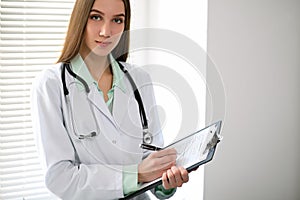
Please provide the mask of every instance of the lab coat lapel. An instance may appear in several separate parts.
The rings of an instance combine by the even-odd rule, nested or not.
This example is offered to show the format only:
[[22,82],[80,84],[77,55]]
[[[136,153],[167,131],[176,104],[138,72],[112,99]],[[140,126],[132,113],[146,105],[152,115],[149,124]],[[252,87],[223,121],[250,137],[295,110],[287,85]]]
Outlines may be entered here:
[[103,96],[98,92],[96,87],[90,87],[91,90],[90,91],[88,95],[88,98],[95,107],[107,117],[114,125],[115,127],[116,125],[115,121],[114,119],[108,108],[108,107],[105,102]]
[[130,97],[130,94],[127,92],[122,91],[120,88],[116,87],[114,93],[113,111],[113,115],[115,120],[119,125],[119,126],[123,123],[125,118],[129,118],[130,117],[129,112],[132,112],[132,108],[130,107],[135,103],[133,102],[132,102],[134,98]]

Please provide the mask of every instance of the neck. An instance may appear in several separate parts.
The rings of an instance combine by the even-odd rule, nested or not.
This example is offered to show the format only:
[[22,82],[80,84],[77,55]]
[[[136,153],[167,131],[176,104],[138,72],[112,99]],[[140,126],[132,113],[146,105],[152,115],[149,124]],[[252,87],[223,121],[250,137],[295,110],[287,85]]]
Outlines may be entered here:
[[82,57],[87,67],[93,78],[97,81],[99,81],[103,75],[108,74],[112,74],[110,67],[109,68],[110,64],[108,56],[99,56],[92,53],[90,53],[86,56],[82,55]]

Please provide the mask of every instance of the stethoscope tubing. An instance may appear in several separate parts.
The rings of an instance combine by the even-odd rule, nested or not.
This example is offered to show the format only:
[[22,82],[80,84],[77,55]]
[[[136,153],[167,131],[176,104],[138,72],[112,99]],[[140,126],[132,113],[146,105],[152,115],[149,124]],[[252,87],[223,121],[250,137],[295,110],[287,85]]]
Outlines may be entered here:
[[[124,72],[130,83],[134,92],[134,95],[139,107],[139,111],[141,122],[143,129],[143,143],[147,143],[148,144],[152,143],[152,136],[148,131],[148,123],[146,114],[143,102],[141,96],[137,87],[132,77],[129,73],[127,69],[119,62],[118,63],[122,71]],[[69,92],[66,85],[66,81],[65,74],[66,74],[65,70],[67,69],[68,73],[73,77],[82,83],[84,87],[87,94],[90,92],[88,85],[84,79],[72,71],[71,66],[70,68],[70,63],[62,63],[62,69],[61,76],[63,87],[64,94],[66,98],[69,94]],[[81,136],[82,137],[81,139],[85,137]]]

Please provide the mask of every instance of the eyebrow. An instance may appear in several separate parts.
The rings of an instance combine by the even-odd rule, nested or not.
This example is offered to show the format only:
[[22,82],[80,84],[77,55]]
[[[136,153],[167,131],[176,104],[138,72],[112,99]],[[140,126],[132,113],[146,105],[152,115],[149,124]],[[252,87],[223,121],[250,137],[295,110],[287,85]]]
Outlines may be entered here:
[[[102,15],[104,15],[106,14],[96,9],[93,9],[89,12],[96,12]],[[119,13],[121,14],[112,15],[115,17],[125,17],[125,14],[123,13]]]

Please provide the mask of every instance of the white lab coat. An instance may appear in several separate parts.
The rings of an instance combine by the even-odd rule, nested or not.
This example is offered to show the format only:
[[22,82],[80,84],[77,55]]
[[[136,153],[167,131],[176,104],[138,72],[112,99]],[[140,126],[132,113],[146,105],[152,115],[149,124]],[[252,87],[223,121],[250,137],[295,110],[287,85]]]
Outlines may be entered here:
[[[124,93],[120,88],[116,87],[114,92],[113,113],[112,115],[95,85],[90,85],[91,91],[88,96],[95,109],[96,119],[100,128],[100,134],[91,139],[79,140],[74,134],[71,123],[65,96],[64,96],[61,78],[61,66],[58,65],[52,68],[44,70],[38,78],[34,85],[32,95],[34,128],[37,138],[39,149],[45,159],[46,171],[46,175],[45,179],[47,188],[62,199],[82,200],[107,199],[117,199],[123,197],[123,187],[122,183],[123,173],[123,166],[138,164],[148,152],[140,150],[139,145],[142,141],[142,131],[138,105],[133,95],[132,88],[127,78],[124,79],[126,91]],[[123,63],[135,81],[142,97],[149,124],[149,130],[153,135],[154,139],[153,144],[163,147],[163,140],[160,128],[157,111],[155,108],[155,102],[152,84],[149,75],[142,70],[134,67],[126,63]],[[79,167],[74,164],[75,160],[75,153],[74,149],[76,149],[81,163]],[[66,79],[67,85],[75,79],[66,71]],[[85,116],[92,113],[82,112],[80,116],[84,124]],[[78,91],[74,89],[70,93],[70,99]]]

